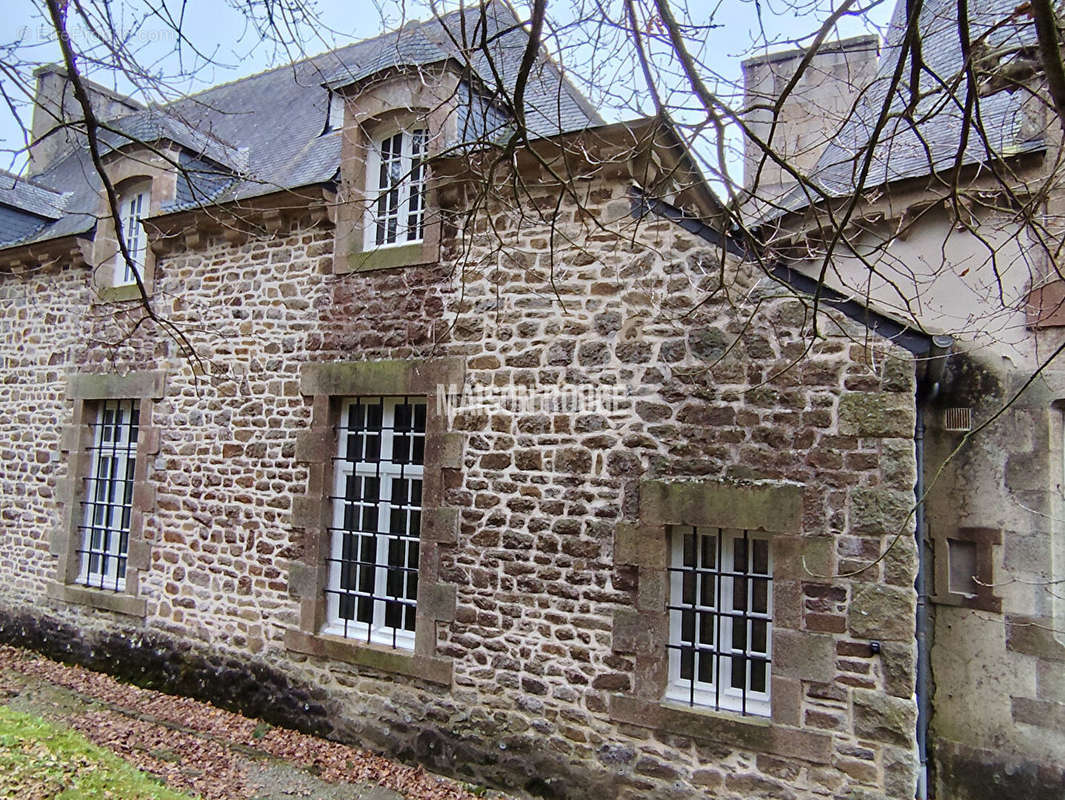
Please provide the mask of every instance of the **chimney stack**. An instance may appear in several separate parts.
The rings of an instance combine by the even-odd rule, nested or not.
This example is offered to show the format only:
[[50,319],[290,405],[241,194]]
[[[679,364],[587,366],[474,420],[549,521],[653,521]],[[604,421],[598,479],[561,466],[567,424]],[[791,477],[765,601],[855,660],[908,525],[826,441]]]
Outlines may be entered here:
[[[73,85],[64,66],[52,64],[41,67],[35,71],[36,87],[29,155],[29,174],[39,174],[82,139],[82,134],[70,125],[83,119],[82,109],[74,94]],[[136,101],[82,78],[89,95],[90,106],[97,118],[102,121],[113,120],[143,108]]]
[[[779,110],[771,144],[771,149],[797,171],[807,175],[813,170],[826,146],[850,114],[863,89],[872,83],[876,75],[879,53],[879,38],[873,34],[822,44]],[[768,139],[774,119],[772,107],[795,73],[805,53],[801,50],[791,50],[750,58],[743,63],[745,98],[745,120],[752,133],[764,142]],[[759,205],[778,200],[797,184],[792,176],[771,160],[766,159],[758,179],[758,187],[752,186],[764,151],[748,139],[744,153],[744,188],[755,194],[751,200]]]

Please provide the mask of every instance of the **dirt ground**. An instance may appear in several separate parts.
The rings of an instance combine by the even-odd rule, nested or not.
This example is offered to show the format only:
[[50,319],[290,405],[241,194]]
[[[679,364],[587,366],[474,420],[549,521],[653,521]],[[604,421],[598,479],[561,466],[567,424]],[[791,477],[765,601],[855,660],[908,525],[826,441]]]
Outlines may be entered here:
[[0,702],[14,710],[29,713],[78,731],[94,743],[111,750],[137,768],[160,779],[170,787],[209,800],[290,800],[295,797],[327,800],[472,800],[477,797],[505,798],[500,794],[469,786],[358,749],[281,728],[216,708],[206,703],[136,687],[79,667],[60,664],[28,651],[0,646]]

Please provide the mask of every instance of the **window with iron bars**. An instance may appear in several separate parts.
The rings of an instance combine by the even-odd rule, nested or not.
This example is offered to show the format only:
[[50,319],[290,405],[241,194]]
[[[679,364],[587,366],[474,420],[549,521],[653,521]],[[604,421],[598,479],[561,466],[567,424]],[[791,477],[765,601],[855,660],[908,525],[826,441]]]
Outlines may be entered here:
[[424,203],[426,168],[423,160],[426,154],[427,131],[421,130],[396,132],[379,140],[371,150],[367,162],[368,187],[371,199],[370,218],[366,227],[366,248],[419,242],[424,237]]
[[670,530],[669,641],[668,645],[669,677],[666,699],[691,705],[763,716],[770,715],[770,676],[772,625],[772,579],[769,541],[744,532],[684,527]]
[[343,401],[337,428],[338,449],[334,464],[334,473],[325,625],[322,632],[395,648],[413,649],[418,581],[419,543],[426,412],[425,399],[405,397],[359,397]]
[[125,584],[136,458],[139,418],[139,404],[137,400],[108,400],[99,402],[92,427],[92,443],[89,449],[90,469],[85,481],[84,511],[79,559],[80,565],[78,582],[89,587],[122,591]]

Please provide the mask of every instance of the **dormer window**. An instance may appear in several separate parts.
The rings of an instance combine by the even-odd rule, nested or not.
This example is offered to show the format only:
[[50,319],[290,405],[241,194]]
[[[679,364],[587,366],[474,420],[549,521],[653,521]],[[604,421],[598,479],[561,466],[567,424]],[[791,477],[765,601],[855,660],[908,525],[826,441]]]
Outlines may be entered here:
[[339,130],[343,127],[345,112],[345,102],[343,96],[335,92],[330,91],[329,94],[326,124],[323,133],[327,133]]
[[141,189],[123,192],[119,198],[121,234],[131,261],[126,260],[119,251],[116,260],[113,286],[121,286],[135,284],[137,275],[143,275],[146,249],[146,236],[141,222],[148,211],[149,203],[149,193]]
[[423,238],[424,230],[425,157],[427,132],[421,128],[416,130],[393,132],[375,141],[370,151],[367,166],[368,197],[370,201],[365,229],[365,249],[420,242]]

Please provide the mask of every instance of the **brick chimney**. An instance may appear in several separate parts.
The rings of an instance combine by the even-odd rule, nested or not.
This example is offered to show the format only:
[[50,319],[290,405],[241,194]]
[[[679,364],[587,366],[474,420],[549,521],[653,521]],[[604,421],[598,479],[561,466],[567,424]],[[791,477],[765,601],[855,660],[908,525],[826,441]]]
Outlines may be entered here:
[[[82,138],[69,124],[83,119],[82,109],[74,95],[73,86],[64,67],[52,64],[41,67],[35,71],[36,87],[29,156],[29,174],[41,173]],[[112,120],[143,108],[138,102],[84,79],[83,84],[89,92],[90,105],[100,121]]]
[[[776,116],[777,125],[773,134],[772,149],[800,172],[808,174],[851,110],[861,91],[875,79],[879,53],[879,38],[873,34],[822,44]],[[771,108],[752,108],[772,105],[795,73],[804,55],[801,49],[756,56],[743,62],[745,97],[745,119],[753,134],[764,142],[768,137],[774,120]],[[791,176],[770,160],[766,160],[760,175],[755,200],[762,202],[778,199],[796,184]],[[744,155],[744,186],[750,192],[762,155],[760,148],[747,140]]]

